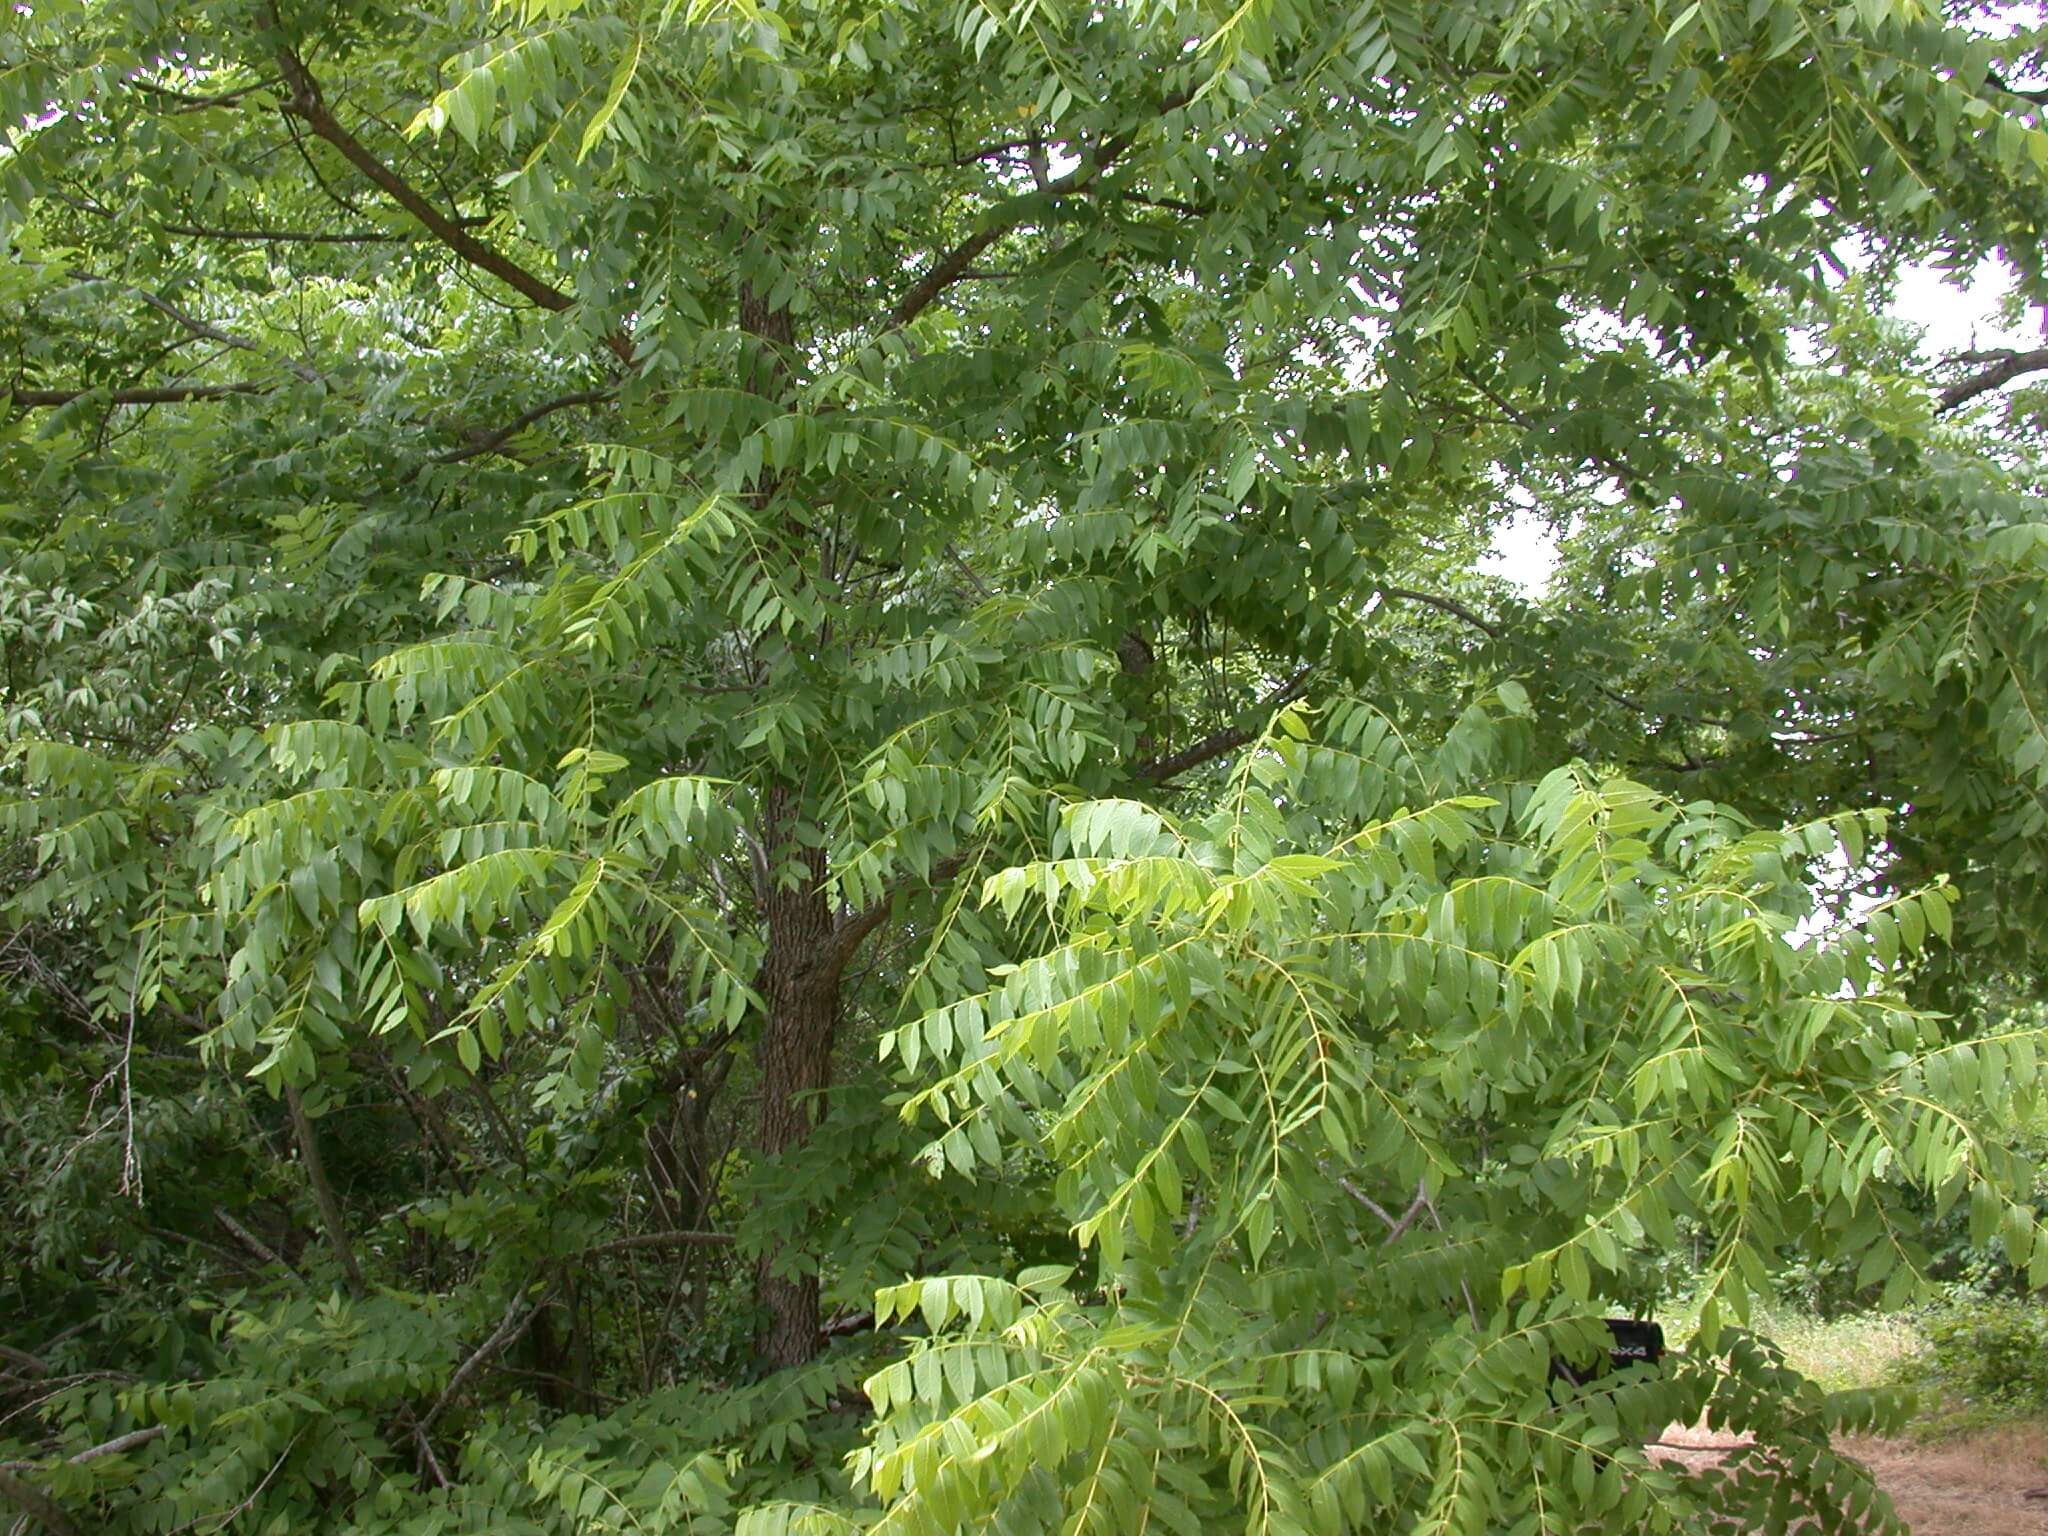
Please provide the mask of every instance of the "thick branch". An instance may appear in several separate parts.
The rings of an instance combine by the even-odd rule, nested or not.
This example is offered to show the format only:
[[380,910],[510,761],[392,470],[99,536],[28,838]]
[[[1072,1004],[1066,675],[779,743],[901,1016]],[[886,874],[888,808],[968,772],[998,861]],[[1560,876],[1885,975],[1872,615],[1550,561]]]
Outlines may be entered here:
[[[213,400],[238,395],[255,395],[269,392],[270,386],[252,381],[218,385],[186,385],[116,389],[106,393],[109,403],[116,405],[155,405]],[[27,408],[47,408],[60,407],[101,392],[93,389],[17,389],[4,393],[16,406]]]
[[[832,933],[831,962],[841,967],[848,963],[860,945],[886,918],[898,893],[907,887],[907,883],[895,888],[859,912],[846,915],[837,922]],[[974,859],[978,858],[980,849],[960,851],[939,860],[920,883],[928,887],[934,887],[950,882]]]
[[1135,777],[1156,784],[1163,783],[1188,770],[1208,762],[1253,740],[1265,726],[1264,715],[1301,695],[1313,669],[1305,665],[1290,679],[1256,706],[1259,723],[1228,726],[1176,752],[1138,764],[1132,770]]
[[1990,364],[1980,371],[1943,390],[1939,397],[1940,410],[1946,413],[2028,374],[2048,370],[2048,347],[2024,352],[2003,349],[1963,352],[1956,361]]
[[473,236],[424,197],[349,132],[333,115],[309,70],[290,45],[280,42],[276,52],[290,93],[285,109],[305,122],[313,134],[329,143],[363,174],[464,260],[496,277],[533,302],[555,313],[571,308],[575,300]]

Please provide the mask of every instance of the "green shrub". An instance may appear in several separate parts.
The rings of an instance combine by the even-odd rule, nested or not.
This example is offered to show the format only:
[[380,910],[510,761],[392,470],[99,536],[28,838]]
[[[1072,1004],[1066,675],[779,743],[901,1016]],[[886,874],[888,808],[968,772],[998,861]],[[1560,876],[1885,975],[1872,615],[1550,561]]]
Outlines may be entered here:
[[1924,1393],[1930,1422],[1940,1429],[1963,1429],[2001,1421],[2048,1416],[2048,1309],[2030,1301],[2001,1297],[1956,1303],[1931,1315],[1922,1326],[1927,1348],[1899,1365],[1900,1378]]

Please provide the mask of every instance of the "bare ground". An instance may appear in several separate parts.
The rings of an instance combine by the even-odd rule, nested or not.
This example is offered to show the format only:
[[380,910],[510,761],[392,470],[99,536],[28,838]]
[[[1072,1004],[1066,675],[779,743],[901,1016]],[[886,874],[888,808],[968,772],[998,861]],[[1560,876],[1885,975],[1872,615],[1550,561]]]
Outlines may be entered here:
[[[1916,1536],[2048,1536],[2048,1426],[2001,1429],[1962,1439],[1936,1443],[1858,1438],[1843,1441],[1840,1447],[1867,1464]],[[1698,1469],[1717,1464],[1727,1435],[1673,1425],[1653,1447],[1654,1454]]]

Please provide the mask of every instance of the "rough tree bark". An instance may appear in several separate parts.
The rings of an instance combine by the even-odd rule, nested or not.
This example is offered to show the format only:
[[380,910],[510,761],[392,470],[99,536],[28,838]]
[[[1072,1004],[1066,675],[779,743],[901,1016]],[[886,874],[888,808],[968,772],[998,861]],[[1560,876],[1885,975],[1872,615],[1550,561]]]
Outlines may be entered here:
[[[828,868],[824,849],[800,843],[797,826],[806,819],[800,789],[778,784],[764,794],[759,842],[764,856],[762,901],[767,945],[759,983],[767,1011],[757,1053],[761,1084],[758,1143],[762,1157],[771,1159],[805,1145],[811,1136],[829,1081],[840,1013],[841,964],[827,889]],[[815,1357],[822,1343],[819,1286],[816,1273],[789,1274],[787,1249],[771,1247],[756,1264],[756,1295],[763,1315],[755,1345],[760,1361],[773,1370],[800,1365]],[[794,324],[787,308],[773,306],[749,283],[739,291],[739,324],[761,347],[751,366],[750,388],[780,402],[790,394]],[[772,500],[778,487],[764,482],[756,494],[763,507]],[[806,535],[794,519],[787,530],[793,541]]]
[[[840,1013],[840,967],[832,912],[825,889],[826,869],[823,850],[798,846],[794,835],[800,807],[795,792],[776,788],[766,799],[768,887],[764,902],[768,944],[761,977],[767,1013],[758,1051],[761,1084],[759,1146],[769,1159],[805,1145],[813,1132],[830,1079]],[[783,1273],[784,1253],[770,1249],[757,1265],[757,1294],[765,1314],[757,1340],[758,1354],[773,1369],[803,1364],[816,1354],[822,1337],[817,1274]],[[792,882],[788,873],[793,865],[801,874]]]

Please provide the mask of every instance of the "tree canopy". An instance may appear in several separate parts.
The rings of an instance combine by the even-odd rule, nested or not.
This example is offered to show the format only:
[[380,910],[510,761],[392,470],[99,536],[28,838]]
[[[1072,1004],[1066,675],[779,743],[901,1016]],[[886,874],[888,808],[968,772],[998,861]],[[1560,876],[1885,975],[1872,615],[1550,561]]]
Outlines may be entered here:
[[[0,871],[0,1497],[58,1536],[81,1530],[1020,1532],[1701,1529],[1746,1510],[1857,1529],[1890,1516],[1828,1436],[1890,1408],[1803,1382],[1744,1324],[1787,1253],[1845,1257],[1890,1302],[1910,1297],[1926,1262],[1913,1211],[1967,1207],[1976,1237],[2048,1279],[2008,1128],[2040,1110],[2037,936],[2048,914],[2048,547],[2032,351],[1924,362],[1884,306],[1901,263],[2005,263],[2018,305],[2048,302],[2042,39],[1999,7],[1918,0],[1245,0],[669,1],[23,0],[0,32]],[[1651,1308],[1679,1245],[1704,1252],[1701,1335],[1665,1368],[1577,1386],[1552,1368],[1603,1351],[1602,1316]],[[1702,1414],[1757,1438],[1725,1487],[1644,1458],[1644,1429]],[[1535,518],[1565,535],[1541,593],[1479,568],[1500,527]]]

